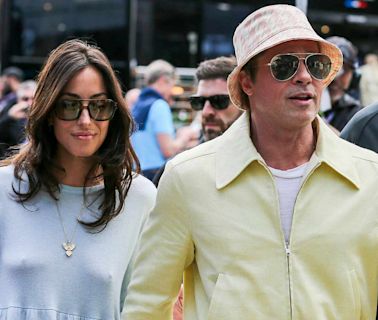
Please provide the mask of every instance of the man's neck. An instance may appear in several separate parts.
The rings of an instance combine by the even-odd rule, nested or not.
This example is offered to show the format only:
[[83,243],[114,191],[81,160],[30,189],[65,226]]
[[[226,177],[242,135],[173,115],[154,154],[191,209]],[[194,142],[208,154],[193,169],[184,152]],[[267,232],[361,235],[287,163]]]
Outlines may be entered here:
[[154,83],[149,86],[149,87],[154,90],[160,95],[164,98],[163,93],[159,85],[160,84]]
[[315,131],[311,125],[297,130],[279,130],[276,128],[264,128],[264,130],[257,125],[252,124],[251,129],[251,138],[257,150],[265,161],[268,166],[282,170],[286,170],[297,167],[309,161],[315,149],[316,143],[316,135]]

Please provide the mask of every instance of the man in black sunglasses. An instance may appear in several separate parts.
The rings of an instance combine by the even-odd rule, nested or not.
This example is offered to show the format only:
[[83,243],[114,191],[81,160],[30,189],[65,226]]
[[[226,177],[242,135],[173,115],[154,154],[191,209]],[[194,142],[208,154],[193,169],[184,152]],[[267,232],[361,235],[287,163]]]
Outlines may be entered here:
[[201,118],[203,137],[205,141],[213,139],[223,134],[228,127],[241,115],[242,110],[233,105],[229,98],[227,87],[227,78],[236,66],[236,61],[235,57],[219,57],[215,59],[206,60],[200,63],[196,71],[196,76],[198,83],[196,96],[190,97],[190,102],[193,109],[197,111],[202,111]]
[[372,151],[360,148],[338,137],[318,115],[322,91],[334,78],[342,66],[342,53],[336,46],[317,35],[301,10],[291,5],[273,5],[264,7],[250,14],[236,29],[233,39],[238,65],[228,78],[228,89],[231,101],[238,107],[247,110],[221,136],[177,156],[168,163],[159,185],[156,204],[145,226],[129,287],[124,309],[127,320],[170,320],[172,306],[184,276],[184,320],[208,319],[213,320],[302,320],[375,319],[378,294],[378,155]]
[[[230,57],[223,56],[213,59],[206,60],[200,63],[196,71],[196,79],[198,82],[197,93],[189,98],[191,106],[195,111],[202,111],[200,118],[202,128],[202,132],[199,143],[211,140],[223,134],[242,113],[241,109],[235,107],[230,100],[227,88],[227,78],[237,64],[234,56]],[[157,186],[165,168],[165,164],[155,175],[152,181]]]

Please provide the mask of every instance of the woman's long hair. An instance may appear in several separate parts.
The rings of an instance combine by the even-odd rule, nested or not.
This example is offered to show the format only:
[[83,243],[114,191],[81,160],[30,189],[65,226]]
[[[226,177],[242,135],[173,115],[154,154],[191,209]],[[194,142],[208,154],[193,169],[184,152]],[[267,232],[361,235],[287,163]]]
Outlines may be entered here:
[[[105,185],[99,210],[103,213],[99,219],[91,223],[82,223],[89,227],[100,227],[104,228],[111,219],[119,214],[123,207],[125,199],[131,184],[133,176],[132,170],[139,172],[141,167],[130,142],[130,136],[134,129],[134,124],[123,97],[121,87],[108,59],[100,49],[83,41],[75,39],[65,42],[51,52],[37,79],[37,88],[33,103],[31,107],[26,128],[27,142],[17,154],[3,161],[1,165],[14,164],[14,174],[19,182],[18,186],[13,185],[14,198],[23,204],[37,194],[43,187],[53,199],[58,200],[59,188],[59,182],[54,174],[58,170],[64,170],[55,163],[55,157],[57,142],[52,127],[49,122],[55,105],[61,94],[63,89],[73,76],[86,67],[91,66],[97,69],[102,75],[107,91],[108,97],[116,102],[118,107],[114,117],[110,120],[108,132],[105,140],[94,156],[96,164],[91,168],[86,177],[85,185],[93,178],[100,167],[102,168],[101,177]],[[28,178],[28,187],[25,191],[21,189],[22,177],[26,174]]]

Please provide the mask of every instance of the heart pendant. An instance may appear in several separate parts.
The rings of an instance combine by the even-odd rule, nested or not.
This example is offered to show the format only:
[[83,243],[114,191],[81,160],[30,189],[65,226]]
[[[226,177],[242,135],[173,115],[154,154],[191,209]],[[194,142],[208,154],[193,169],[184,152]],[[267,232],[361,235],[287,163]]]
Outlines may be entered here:
[[70,242],[64,242],[63,244],[63,248],[67,251],[71,251],[71,255],[72,253],[72,252],[75,248],[76,247],[74,243]]

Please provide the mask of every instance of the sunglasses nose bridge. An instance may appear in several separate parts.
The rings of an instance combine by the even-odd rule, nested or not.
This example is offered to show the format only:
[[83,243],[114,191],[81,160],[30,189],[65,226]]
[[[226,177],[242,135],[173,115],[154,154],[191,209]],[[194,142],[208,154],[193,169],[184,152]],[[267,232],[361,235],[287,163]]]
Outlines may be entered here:
[[206,114],[213,113],[215,109],[211,103],[209,98],[207,97],[205,97],[203,103],[203,108],[202,112]]
[[[78,111],[76,119],[82,122],[83,114],[83,113],[85,114],[84,110],[86,110],[86,113],[88,113],[88,117],[90,117],[88,106],[89,106],[90,101],[80,100],[77,101],[79,105],[78,108],[77,113]],[[85,116],[84,118],[86,118]]]
[[86,111],[89,120],[92,119],[93,119],[90,106],[92,105],[92,101],[82,100],[80,102],[80,109],[79,118],[81,117],[84,111]]
[[88,118],[90,115],[89,116],[89,111],[88,107],[89,103],[88,101],[86,105],[85,106],[85,101],[81,100],[79,100],[77,101],[79,105],[78,105],[76,121],[77,119],[79,122],[83,122],[82,120],[83,116],[83,112],[85,109],[88,114]]
[[91,116],[88,108],[84,108],[83,105],[81,108],[77,120],[78,118],[79,123],[89,123],[91,120]]
[[[308,78],[312,79],[312,75],[308,67],[307,60],[308,57],[300,57],[296,56],[297,60],[297,66],[295,71],[291,77],[291,79],[296,78],[296,81],[298,81],[297,79],[298,77],[303,78]],[[304,80],[299,80],[302,81]]]
[[84,100],[80,100],[79,102],[80,104],[80,108],[81,110],[85,109],[89,109],[89,105],[91,104],[91,101]]

